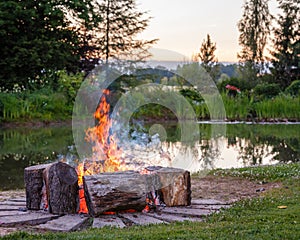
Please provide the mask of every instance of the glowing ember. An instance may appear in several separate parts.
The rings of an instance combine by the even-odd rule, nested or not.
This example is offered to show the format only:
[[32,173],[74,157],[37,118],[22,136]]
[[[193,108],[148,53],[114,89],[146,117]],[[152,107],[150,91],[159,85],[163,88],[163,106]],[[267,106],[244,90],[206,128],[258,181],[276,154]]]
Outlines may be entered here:
[[88,209],[86,204],[85,195],[84,197],[83,181],[83,177],[85,172],[84,171],[84,165],[82,162],[77,168],[78,179],[79,191],[79,213],[88,213]]

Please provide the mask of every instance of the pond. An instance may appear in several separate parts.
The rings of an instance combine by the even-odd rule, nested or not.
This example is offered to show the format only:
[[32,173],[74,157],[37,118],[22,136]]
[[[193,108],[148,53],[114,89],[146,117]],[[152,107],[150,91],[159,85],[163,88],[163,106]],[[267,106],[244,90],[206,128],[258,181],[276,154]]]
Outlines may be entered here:
[[[300,161],[300,124],[247,124],[243,123],[233,124],[226,124],[226,134],[211,138],[212,129],[217,126],[215,123],[206,122],[204,123],[199,123],[199,130],[200,136],[198,141],[190,145],[182,144],[180,136],[180,126],[175,123],[160,123],[165,130],[166,138],[159,145],[160,150],[158,154],[165,156],[170,162],[166,165],[184,168],[192,172],[196,172],[208,169],[221,168],[226,168],[283,163],[296,162]],[[0,129],[0,190],[6,190],[20,188],[24,188],[23,173],[25,167],[38,164],[56,161],[59,159],[67,159],[68,162],[76,163],[78,160],[77,154],[73,139],[72,126],[63,126],[59,127]],[[144,129],[150,129],[151,124]]]

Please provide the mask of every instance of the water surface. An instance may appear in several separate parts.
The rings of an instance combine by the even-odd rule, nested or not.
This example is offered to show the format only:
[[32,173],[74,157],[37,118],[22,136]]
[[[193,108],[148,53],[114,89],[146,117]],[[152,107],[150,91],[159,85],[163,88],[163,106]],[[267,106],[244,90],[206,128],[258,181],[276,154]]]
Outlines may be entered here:
[[[158,152],[166,162],[161,162],[160,166],[166,164],[170,166],[184,168],[194,172],[200,171],[205,169],[238,167],[295,162],[300,161],[300,124],[226,124],[226,134],[212,138],[211,134],[214,124],[207,122],[205,123],[199,123],[200,134],[199,141],[189,145],[182,144],[180,126],[173,123],[160,123],[165,130],[164,141],[159,146]],[[75,164],[78,160],[74,144],[71,125],[61,127],[0,129],[0,190],[24,188],[23,173],[25,167],[38,164],[56,161],[59,159],[64,159],[70,163]],[[148,124],[143,131],[150,129],[152,124]]]

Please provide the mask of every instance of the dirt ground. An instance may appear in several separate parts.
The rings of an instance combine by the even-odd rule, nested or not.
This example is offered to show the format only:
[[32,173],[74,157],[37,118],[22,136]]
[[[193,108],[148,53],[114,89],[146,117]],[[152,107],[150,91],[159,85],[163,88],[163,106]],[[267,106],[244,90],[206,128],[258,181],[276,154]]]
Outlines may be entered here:
[[[281,183],[263,183],[255,182],[244,179],[240,179],[231,177],[226,177],[206,176],[204,177],[192,177],[191,183],[192,193],[192,199],[213,199],[226,202],[228,203],[232,203],[242,199],[249,198],[257,197],[264,192],[269,190],[275,188],[281,187]],[[25,190],[15,190],[13,191],[6,191],[0,192],[0,202],[13,198],[25,197]],[[19,230],[16,228],[0,228],[0,237]]]
[[281,187],[282,183],[263,183],[252,181],[246,179],[242,179],[230,177],[207,176],[205,177],[192,177],[191,183],[192,193],[192,199],[213,199],[222,201],[230,203],[238,201],[242,199],[249,198],[257,197],[264,192],[269,190],[273,188],[277,188]]

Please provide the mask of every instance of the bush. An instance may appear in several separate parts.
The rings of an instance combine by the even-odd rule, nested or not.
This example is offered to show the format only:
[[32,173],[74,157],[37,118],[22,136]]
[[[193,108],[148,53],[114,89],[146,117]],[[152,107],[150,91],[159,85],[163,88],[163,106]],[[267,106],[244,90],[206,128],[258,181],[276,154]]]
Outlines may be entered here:
[[189,101],[194,102],[200,103],[204,101],[204,100],[201,95],[200,95],[198,91],[196,91],[193,89],[182,89],[181,91],[180,89],[180,94],[181,94],[189,100]]
[[62,93],[67,97],[68,103],[69,104],[73,104],[76,96],[77,92],[79,89],[84,78],[84,75],[81,73],[73,74],[69,74],[65,71],[58,71],[57,76],[58,74],[58,91]]
[[225,92],[226,90],[226,85],[230,85],[234,86],[238,88],[243,92],[243,91],[250,90],[251,88],[250,84],[246,81],[238,78],[229,78],[231,79],[225,80],[217,84],[217,86],[220,92]]
[[269,99],[274,97],[278,95],[281,91],[279,84],[271,83],[273,84],[266,83],[262,83],[264,84],[258,84],[254,89],[254,95],[258,97],[258,100],[265,99]]
[[300,94],[300,80],[296,80],[292,82],[289,87],[286,88],[285,93],[288,94],[293,95],[291,96],[296,96]]

